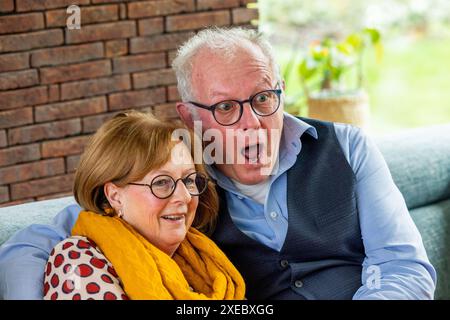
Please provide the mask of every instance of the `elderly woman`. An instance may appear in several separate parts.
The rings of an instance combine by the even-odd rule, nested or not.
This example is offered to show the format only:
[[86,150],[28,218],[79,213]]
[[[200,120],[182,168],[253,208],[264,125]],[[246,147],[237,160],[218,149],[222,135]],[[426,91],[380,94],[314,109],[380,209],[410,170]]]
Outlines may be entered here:
[[52,251],[45,270],[44,299],[244,299],[245,287],[242,277],[220,249],[206,236],[198,230],[206,232],[213,227],[217,215],[218,199],[214,187],[207,177],[202,165],[194,164],[190,151],[182,141],[172,141],[172,133],[178,127],[157,120],[150,115],[136,112],[118,115],[103,125],[93,137],[82,156],[75,176],[74,189],[75,199],[83,208],[69,238],[59,243]]

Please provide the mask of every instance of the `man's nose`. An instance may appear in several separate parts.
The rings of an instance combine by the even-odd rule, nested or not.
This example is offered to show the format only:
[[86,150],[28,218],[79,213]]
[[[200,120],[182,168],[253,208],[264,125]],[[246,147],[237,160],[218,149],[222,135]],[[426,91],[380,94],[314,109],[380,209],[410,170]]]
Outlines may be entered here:
[[249,102],[247,102],[243,104],[243,113],[241,118],[239,122],[240,122],[240,127],[245,130],[250,129],[256,129],[260,128],[261,124],[259,118],[254,112]]

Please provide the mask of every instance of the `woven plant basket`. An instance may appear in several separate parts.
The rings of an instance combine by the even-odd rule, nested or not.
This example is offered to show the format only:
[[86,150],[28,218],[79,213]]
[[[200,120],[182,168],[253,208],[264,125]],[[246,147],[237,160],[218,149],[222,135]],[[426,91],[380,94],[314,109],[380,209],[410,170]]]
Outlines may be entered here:
[[368,95],[365,91],[361,90],[354,93],[338,95],[311,95],[308,99],[308,117],[325,121],[345,123],[354,125],[363,129],[369,129],[370,115]]

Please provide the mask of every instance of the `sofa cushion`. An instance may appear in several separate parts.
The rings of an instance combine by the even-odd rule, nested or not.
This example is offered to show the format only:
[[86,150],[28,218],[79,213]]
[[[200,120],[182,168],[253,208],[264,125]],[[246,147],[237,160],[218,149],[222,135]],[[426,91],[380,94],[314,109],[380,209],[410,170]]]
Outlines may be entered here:
[[389,167],[394,180],[404,197],[408,208],[411,209],[426,205],[441,200],[450,198],[450,125],[428,127],[411,130],[407,130],[398,134],[393,134],[383,138],[377,139],[377,143]]
[[447,200],[409,211],[422,236],[423,242],[429,258],[437,273],[437,285],[435,295],[435,299],[450,299],[450,209],[450,200]]
[[50,224],[52,220],[56,215],[56,214],[67,206],[75,203],[75,199],[72,197],[64,197],[64,198],[40,201],[2,208],[0,208],[0,246],[17,231],[31,224]]

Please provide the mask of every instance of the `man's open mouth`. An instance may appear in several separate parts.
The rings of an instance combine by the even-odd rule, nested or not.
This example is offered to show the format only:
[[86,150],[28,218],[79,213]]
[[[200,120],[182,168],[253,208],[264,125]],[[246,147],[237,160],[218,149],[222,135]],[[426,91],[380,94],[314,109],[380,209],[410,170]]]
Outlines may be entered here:
[[261,152],[263,151],[263,145],[261,144],[254,144],[256,145],[251,145],[244,147],[241,151],[241,153],[244,157],[248,163],[257,163],[261,156]]

